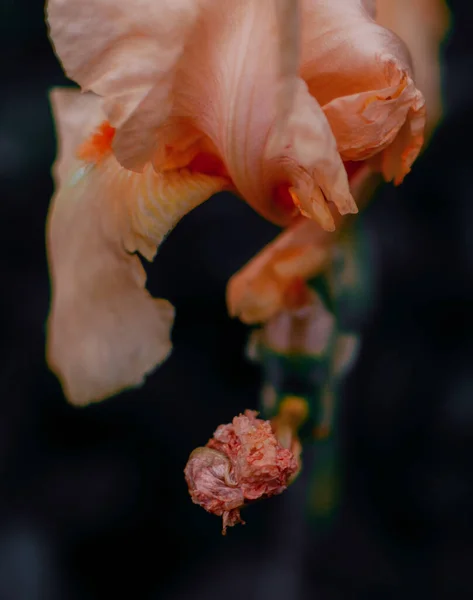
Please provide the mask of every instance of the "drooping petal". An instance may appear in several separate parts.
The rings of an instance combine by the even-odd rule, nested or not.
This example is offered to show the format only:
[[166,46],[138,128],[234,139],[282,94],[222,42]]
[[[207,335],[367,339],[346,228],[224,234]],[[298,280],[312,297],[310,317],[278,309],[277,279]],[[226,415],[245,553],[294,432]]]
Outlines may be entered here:
[[[262,215],[280,225],[286,225],[294,215],[294,203],[307,215],[317,219],[326,229],[334,229],[326,203],[332,201],[342,213],[356,211],[332,133],[324,114],[295,73],[298,50],[298,3],[293,9],[283,0],[230,0],[224,3],[207,0],[180,0],[176,3],[141,1],[138,5],[119,0],[50,0],[48,13],[53,43],[68,73],[86,89],[91,89],[105,97],[105,107],[113,126],[118,126],[114,141],[114,151],[120,163],[131,169],[141,171],[150,159],[157,170],[164,170],[169,158],[163,150],[170,146],[172,155],[191,148],[193,135],[176,136],[170,123],[183,125],[186,131],[201,132],[204,153],[221,161],[239,193]],[[281,185],[293,188],[294,198],[282,206],[275,202],[276,191]],[[289,21],[288,36],[280,23],[285,14]],[[288,123],[288,136],[280,136],[284,123]],[[301,110],[308,120],[302,127]]]
[[399,183],[410,169],[422,146],[425,117],[424,99],[414,84],[410,58],[405,45],[395,34],[374,22],[366,4],[358,0],[302,0],[302,46],[301,75],[307,81],[310,91],[322,106],[336,137],[339,150],[344,160],[365,160],[386,150],[396,140],[395,153],[391,151],[389,159],[376,162],[382,166],[385,179]]
[[[313,300],[307,293],[305,281],[321,273],[330,261],[334,244],[338,241],[338,235],[325,232],[314,221],[300,218],[278,236],[236,273],[230,279],[227,286],[227,305],[230,315],[236,317],[248,324],[264,323],[281,311],[294,308],[298,301],[301,306]],[[372,195],[379,182],[380,176],[371,172],[366,166],[355,173],[351,180],[351,189],[356,202],[361,208]],[[339,231],[343,228],[342,218],[332,211],[332,215]]]
[[291,99],[285,135],[281,137],[278,116],[279,93],[286,82],[281,80],[278,22],[274,1],[254,2],[247,0],[231,0],[227,2],[208,3],[187,47],[176,83],[175,115],[190,119],[211,142],[224,163],[239,194],[263,216],[280,225],[285,225],[293,218],[294,204],[282,208],[275,200],[275,191],[280,184],[295,188],[298,202],[306,213],[322,222],[324,227],[334,228],[327,216],[326,203],[331,200],[343,213],[356,211],[333,135],[323,112],[302,81],[288,75]]
[[55,49],[69,77],[77,82],[84,91],[92,91],[105,98],[104,108],[108,119],[114,127],[119,127],[117,142],[126,132],[124,144],[118,144],[118,160],[127,167],[139,171],[149,159],[154,147],[156,129],[170,113],[172,106],[172,88],[177,66],[186,45],[187,37],[199,14],[199,0],[66,0],[49,0],[47,6],[47,16],[51,38]]
[[335,223],[327,201],[331,201],[337,208],[341,215],[358,212],[351,194],[347,174],[337,148],[336,142],[321,108],[308,92],[306,84],[299,80],[294,99],[294,105],[288,121],[284,135],[273,137],[271,132],[265,156],[279,169],[283,169],[292,184],[289,189],[294,202],[304,216],[311,218],[327,231],[334,231]]
[[[142,175],[121,168],[110,150],[103,148],[99,132],[95,141],[102,153],[100,160],[93,153],[89,161],[90,143],[78,147],[82,160],[64,156],[68,145],[61,147],[59,186],[51,205],[47,229],[48,254],[52,283],[52,302],[48,325],[47,359],[61,380],[67,397],[71,402],[79,405],[105,398],[124,388],[140,384],[146,375],[168,356],[171,349],[170,335],[174,310],[166,300],[152,298],[145,288],[146,276],[136,250],[151,261],[160,242],[181,216],[222,188],[226,181],[220,178],[178,170],[158,176],[149,164]],[[61,91],[54,91],[57,124],[59,134],[67,123],[75,122],[68,110],[83,112],[82,100],[90,105],[92,98],[78,95],[77,100],[60,101]],[[92,110],[92,122],[82,121],[85,136],[94,131],[100,111]],[[66,178],[62,165],[70,167]]]
[[292,283],[306,280],[321,271],[329,259],[333,237],[311,220],[301,219],[276,238],[230,279],[227,288],[227,304],[230,315],[236,317],[248,324],[265,322],[287,306],[287,293]]

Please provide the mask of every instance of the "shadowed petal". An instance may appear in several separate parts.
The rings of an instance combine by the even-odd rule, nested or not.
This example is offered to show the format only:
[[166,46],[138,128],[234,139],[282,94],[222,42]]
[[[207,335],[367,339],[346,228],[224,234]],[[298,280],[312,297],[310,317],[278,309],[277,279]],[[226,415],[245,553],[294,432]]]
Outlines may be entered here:
[[57,154],[53,169],[54,182],[56,186],[62,185],[67,177],[75,160],[76,150],[84,138],[84,133],[89,132],[105,118],[96,94],[80,94],[77,89],[69,88],[55,88],[50,91],[49,97],[53,114],[56,118],[55,122],[57,137]]
[[[192,121],[212,143],[224,163],[239,194],[259,213],[276,224],[287,225],[294,216],[294,204],[289,202],[287,211],[275,202],[275,191],[280,184],[288,184],[297,194],[296,204],[309,216],[323,223],[324,227],[333,228],[333,223],[327,217],[326,203],[331,200],[343,213],[356,211],[334,137],[324,114],[302,80],[291,76],[292,60],[281,67],[280,53],[284,38],[280,39],[276,3],[272,1],[256,2],[233,0],[227,3],[209,3],[189,43],[176,86],[176,112]],[[282,129],[278,105],[282,88],[283,92],[286,125]]]
[[295,203],[301,210],[302,214],[316,221],[325,231],[333,231],[336,227],[327,202],[332,202],[337,208],[340,214],[357,213],[357,208],[350,191],[347,174],[337,148],[333,134],[322,110],[313,97],[309,94],[305,83],[299,79],[296,90],[293,109],[289,117],[286,129],[283,136],[270,136],[266,156],[280,172],[284,172],[291,183],[289,190]]

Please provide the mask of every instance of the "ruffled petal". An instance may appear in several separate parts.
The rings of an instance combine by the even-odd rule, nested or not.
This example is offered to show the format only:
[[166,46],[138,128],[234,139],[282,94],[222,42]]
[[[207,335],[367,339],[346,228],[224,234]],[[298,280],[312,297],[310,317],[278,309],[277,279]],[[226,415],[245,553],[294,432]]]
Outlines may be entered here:
[[365,160],[386,150],[400,134],[402,143],[396,145],[396,159],[390,158],[391,170],[383,170],[384,178],[399,183],[410,169],[422,146],[425,110],[423,97],[413,83],[410,57],[404,44],[395,34],[373,22],[368,5],[356,0],[302,0],[302,46],[301,75],[307,81],[310,91],[322,106],[336,137],[339,150],[344,160]]
[[374,157],[373,165],[378,165],[386,181],[393,181],[396,185],[402,182],[421,150],[424,140],[424,132],[426,115],[423,95],[416,89],[412,79],[400,73],[397,67],[391,62],[393,73],[392,85],[376,93],[371,91],[335,99],[323,107],[324,111],[337,138],[339,152],[345,160],[366,160]]
[[195,0],[109,0],[49,0],[47,6],[47,16],[51,38],[57,53],[69,77],[79,83],[84,91],[92,91],[105,98],[104,108],[111,125],[121,128],[117,134],[117,141],[122,137],[122,129],[133,143],[119,145],[118,158],[123,165],[134,170],[141,170],[154,150],[154,132],[170,113],[172,106],[172,88],[177,66],[185,47],[187,37],[199,14],[199,2]]
[[[316,220],[330,231],[334,226],[327,203],[332,201],[342,214],[356,211],[333,135],[323,112],[297,76],[299,25],[298,6],[283,0],[256,2],[237,0],[222,2],[181,0],[174,4],[163,2],[142,4],[92,0],[50,0],[48,12],[52,38],[68,73],[86,89],[91,89],[105,97],[105,108],[113,126],[118,126],[112,145],[118,161],[129,169],[140,171],[151,161],[157,171],[165,171],[169,162],[174,165],[176,156],[193,159],[202,153],[223,163],[220,171],[229,176],[240,195],[263,216],[280,225],[288,225],[298,207],[303,214]],[[288,203],[276,202],[280,186],[287,186]]]
[[270,134],[268,146],[264,152],[272,168],[285,175],[291,183],[289,190],[294,202],[304,216],[311,218],[327,231],[334,231],[335,223],[328,202],[333,202],[341,215],[357,212],[357,207],[351,195],[347,174],[339,153],[333,134],[322,110],[314,98],[309,94],[305,83],[299,79],[294,100],[294,107],[289,117],[285,132],[282,136]]
[[[324,114],[301,80],[291,75],[292,63],[281,67],[280,52],[284,40],[274,33],[279,31],[276,4],[272,2],[248,2],[233,0],[225,3],[208,3],[188,45],[176,84],[175,115],[189,119],[210,141],[224,164],[239,194],[256,210],[266,218],[280,225],[287,225],[294,216],[294,202],[282,207],[275,199],[275,192],[281,184],[295,189],[296,201],[308,216],[318,219],[326,228],[334,228],[327,216],[326,201],[331,201],[343,212],[356,212],[334,137]],[[278,110],[278,99],[282,88],[287,88],[288,100],[284,109]],[[287,108],[286,125],[281,136],[280,116]]]
[[[174,311],[166,300],[152,298],[145,288],[146,275],[136,251],[151,260],[162,239],[184,214],[222,188],[226,181],[220,178],[178,170],[158,176],[149,164],[142,175],[121,168],[111,152],[100,146],[102,138],[91,138],[103,153],[99,158],[92,154],[89,141],[78,148],[83,160],[61,157],[60,163],[69,164],[70,168],[66,179],[62,168],[58,188],[50,209],[47,230],[47,240],[52,286],[52,302],[48,325],[47,355],[50,366],[60,378],[66,395],[72,403],[81,405],[108,397],[124,388],[140,384],[146,375],[167,357],[171,349],[170,334]],[[61,91],[55,91],[55,108],[65,107],[82,112],[81,101],[90,102],[90,98],[79,96],[76,102],[60,102]],[[59,131],[75,117],[68,112],[55,114]],[[83,122],[83,134],[93,133],[98,111],[92,111],[92,119],[87,125]]]

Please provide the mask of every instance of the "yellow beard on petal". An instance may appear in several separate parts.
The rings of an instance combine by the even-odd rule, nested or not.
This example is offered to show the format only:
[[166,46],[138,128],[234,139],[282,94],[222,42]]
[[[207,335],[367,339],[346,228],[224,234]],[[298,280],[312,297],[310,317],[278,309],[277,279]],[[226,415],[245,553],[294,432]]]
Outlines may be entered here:
[[77,151],[77,157],[86,164],[97,169],[103,185],[108,187],[114,203],[113,211],[123,214],[121,220],[125,249],[131,253],[138,251],[148,260],[153,260],[158,247],[183,216],[216,193],[231,186],[231,182],[223,169],[207,154],[200,152],[207,149],[201,139],[197,139],[188,147],[183,150],[171,153],[171,147],[165,147],[168,154],[165,168],[156,171],[150,162],[144,168],[142,174],[130,171],[120,166],[113,155],[112,144],[116,130],[105,120],[86,141],[80,145]]

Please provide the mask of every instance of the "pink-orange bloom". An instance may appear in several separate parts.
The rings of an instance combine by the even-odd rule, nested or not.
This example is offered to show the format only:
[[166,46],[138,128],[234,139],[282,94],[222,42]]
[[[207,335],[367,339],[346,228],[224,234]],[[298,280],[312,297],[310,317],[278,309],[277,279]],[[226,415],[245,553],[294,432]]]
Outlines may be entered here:
[[[343,230],[341,218],[334,214],[334,218],[337,223],[337,232],[331,233],[323,230],[312,220],[301,218],[297,219],[228,280],[226,293],[228,310],[231,316],[237,317],[243,322],[249,324],[264,323],[283,311],[297,309],[297,302],[302,306],[310,305],[313,299],[306,282],[318,275],[330,266],[339,236]],[[353,195],[361,209],[380,182],[379,175],[371,172],[366,168],[362,168],[350,179]]]
[[246,504],[256,500],[265,499],[283,492],[298,472],[300,465],[291,450],[282,447],[272,430],[270,422],[256,418],[258,412],[246,410],[244,414],[234,418],[231,423],[219,426],[205,447],[198,448],[191,453],[184,472],[192,500],[209,512],[223,517],[223,535],[227,527],[243,522],[240,515],[240,509]]
[[138,382],[169,354],[172,309],[166,302],[153,300],[145,289],[145,276],[135,252],[152,259],[162,239],[183,215],[221,189],[234,190],[265,218],[286,227],[299,211],[329,231],[336,227],[331,205],[341,214],[356,213],[343,160],[362,160],[381,170],[386,178],[400,182],[420,150],[424,118],[423,98],[414,86],[408,54],[397,36],[375,24],[370,0],[133,0],[48,0],[47,15],[52,42],[67,74],[91,95],[78,97],[72,92],[57,92],[53,98],[61,151],[55,168],[57,188],[47,228],[53,290],[48,339],[48,361],[59,375],[70,400],[79,404],[99,400]]
[[[291,293],[295,285],[300,289],[305,281],[321,272],[330,262],[336,237],[320,230],[312,221],[300,221],[293,224],[230,279],[227,290],[227,301],[230,313],[247,323],[259,323],[267,321],[281,311],[290,309]],[[417,80],[426,97],[429,135],[434,128],[441,115],[440,64],[440,43],[446,32],[448,24],[448,13],[444,0],[377,0],[376,21],[397,33],[407,45],[412,56]],[[377,180],[367,174],[366,165],[350,179],[352,193],[359,208],[368,201]],[[333,37],[328,43],[327,51],[333,52],[335,46],[350,44],[350,38]],[[374,127],[385,127],[385,121],[381,118],[370,125]],[[349,98],[344,98],[343,102],[358,102],[360,95]],[[357,135],[357,129],[355,125],[347,132],[351,136]],[[382,153],[375,157],[374,161],[385,160]],[[315,77],[321,82],[324,75],[316,72]],[[329,6],[331,11],[338,5],[336,1]],[[380,111],[388,105],[381,102]],[[328,115],[329,102],[324,108]],[[307,35],[316,36],[311,30]],[[335,220],[341,222],[340,218],[335,215]],[[355,158],[352,154],[344,158]],[[314,95],[318,90],[314,85]],[[397,109],[402,110],[402,102]],[[342,77],[341,72],[336,77]]]

